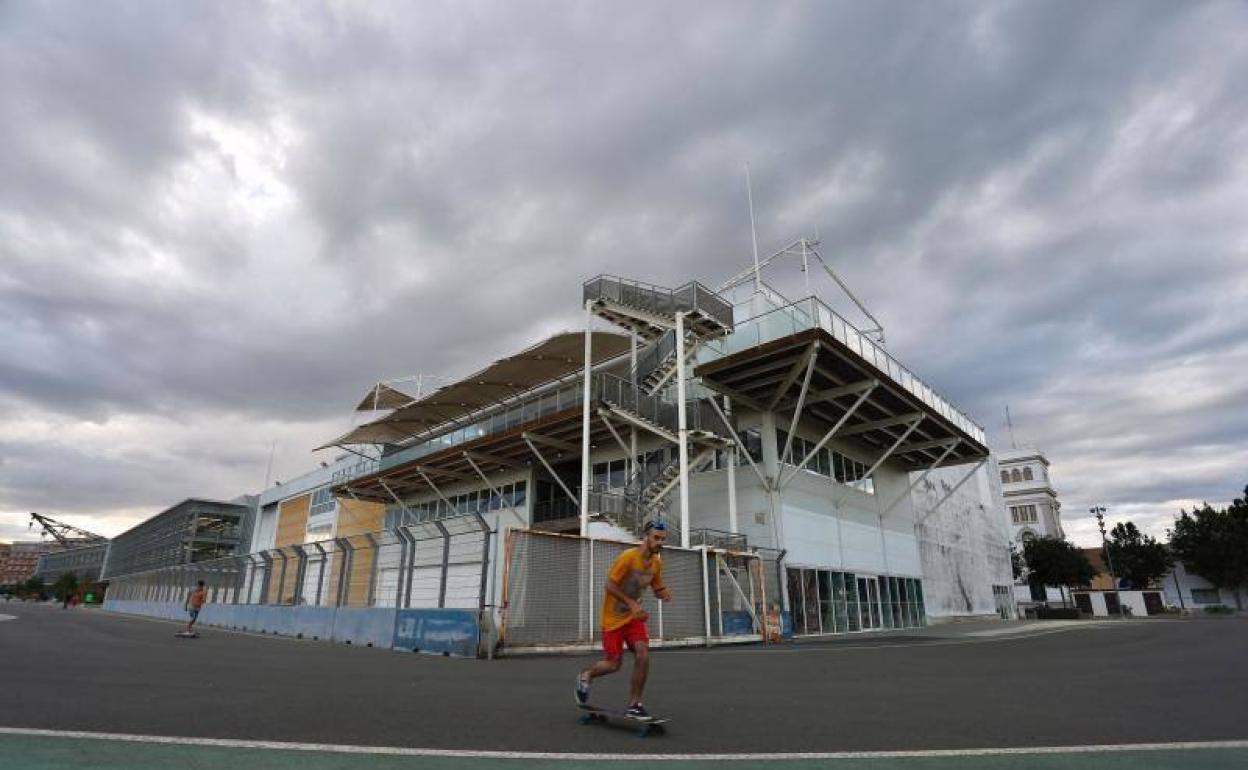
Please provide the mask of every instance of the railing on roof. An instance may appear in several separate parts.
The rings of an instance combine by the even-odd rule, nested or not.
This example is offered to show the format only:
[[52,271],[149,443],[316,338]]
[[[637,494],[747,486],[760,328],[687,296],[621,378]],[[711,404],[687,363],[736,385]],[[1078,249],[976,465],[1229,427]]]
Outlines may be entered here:
[[[491,435],[496,435],[554,413],[581,407],[583,403],[583,381],[577,381],[506,410],[421,443],[406,447],[383,457],[379,464],[379,470],[386,470],[466,442]],[[677,405],[647,394],[620,377],[600,372],[592,375],[591,393],[594,398],[621,408],[673,432],[677,430]],[[726,430],[711,406],[701,400],[689,400],[686,409],[688,430],[706,432],[726,437]]]
[[819,328],[829,333],[865,362],[873,366],[934,411],[981,444],[986,446],[986,435],[982,428],[863,333],[817,298],[810,297],[739,322],[732,333],[724,338],[707,344],[698,352],[698,363],[704,363],[810,329]]
[[667,317],[674,317],[675,313],[697,311],[714,319],[727,328],[733,328],[733,306],[712,290],[696,281],[691,281],[675,289],[655,285],[640,281],[605,274],[586,281],[583,286],[583,301],[609,300]]

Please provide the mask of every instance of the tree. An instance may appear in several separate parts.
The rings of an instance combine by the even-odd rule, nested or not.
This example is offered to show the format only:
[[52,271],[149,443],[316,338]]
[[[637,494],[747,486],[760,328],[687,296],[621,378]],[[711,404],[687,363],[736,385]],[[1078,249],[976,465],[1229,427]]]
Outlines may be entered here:
[[1218,587],[1234,590],[1238,609],[1244,609],[1239,589],[1248,584],[1248,487],[1244,487],[1244,498],[1234,500],[1227,508],[1219,511],[1206,504],[1190,514],[1182,510],[1170,534],[1170,547],[1175,557],[1183,562],[1188,571],[1199,575]]
[[1033,584],[1065,587],[1088,585],[1097,573],[1082,551],[1066,540],[1047,537],[1025,539],[1023,557],[1028,570],[1028,581]]
[[79,587],[78,580],[74,572],[66,572],[60,576],[54,584],[52,589],[53,595],[57,601],[65,602],[77,593]]
[[31,597],[38,598],[42,597],[44,588],[42,580],[37,577],[33,576],[19,585],[19,595],[26,597]]
[[1009,552],[1013,578],[1016,581],[1020,580],[1025,573],[1026,567],[1023,556],[1018,550],[1013,542],[1009,542]]
[[1129,588],[1142,589],[1164,576],[1170,567],[1171,559],[1165,546],[1152,537],[1145,535],[1131,522],[1120,523],[1112,529],[1107,545],[1108,554],[1113,571],[1120,584],[1129,583]]

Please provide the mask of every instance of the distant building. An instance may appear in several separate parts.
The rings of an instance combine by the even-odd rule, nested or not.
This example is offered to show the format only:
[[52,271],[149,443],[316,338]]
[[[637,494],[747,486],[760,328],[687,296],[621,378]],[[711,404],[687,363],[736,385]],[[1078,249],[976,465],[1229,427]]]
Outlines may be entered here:
[[1048,459],[1040,450],[1033,449],[1014,449],[1002,452],[998,456],[998,470],[1009,521],[1013,529],[1013,540],[1018,543],[1031,536],[1065,538],[1060,519],[1061,505],[1050,478]]
[[103,542],[46,552],[38,560],[37,575],[45,585],[53,585],[63,574],[74,573],[81,585],[92,584],[99,582],[110,542]]
[[0,547],[0,585],[12,585],[25,582],[35,575],[40,556],[49,550],[49,544],[39,541],[19,541]]
[[[1005,508],[1006,520],[1011,531],[1011,539],[1017,552],[1022,553],[1025,540],[1036,537],[1066,538],[1060,519],[1061,504],[1051,481],[1048,458],[1040,450],[1033,448],[1004,450],[996,455],[998,476]],[[1030,586],[1025,579],[1014,582],[1014,596],[1018,602],[1062,602],[1065,598],[1059,587]]]
[[242,526],[250,517],[252,509],[250,505],[192,498],[183,501],[130,529],[113,540],[103,567],[102,577],[105,581],[118,576],[164,567],[185,564],[234,555],[243,539]]
[[1170,606],[1188,610],[1202,610],[1206,607],[1219,605],[1233,608],[1248,609],[1248,591],[1243,588],[1237,590],[1217,587],[1202,577],[1188,571],[1182,562],[1176,562],[1170,571],[1160,581],[1166,604]]

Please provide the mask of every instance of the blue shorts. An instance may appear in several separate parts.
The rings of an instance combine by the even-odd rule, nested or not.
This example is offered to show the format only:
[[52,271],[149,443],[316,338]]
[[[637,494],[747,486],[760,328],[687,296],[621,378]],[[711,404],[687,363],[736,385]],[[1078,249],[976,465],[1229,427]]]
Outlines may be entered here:
[[191,608],[187,610],[191,620],[197,620],[200,610],[198,609]]

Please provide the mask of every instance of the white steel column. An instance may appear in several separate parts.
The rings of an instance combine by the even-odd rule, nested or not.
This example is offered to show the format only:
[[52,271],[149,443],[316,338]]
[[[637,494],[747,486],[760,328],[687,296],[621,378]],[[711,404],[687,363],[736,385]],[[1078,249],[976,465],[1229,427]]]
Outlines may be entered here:
[[592,301],[587,301],[585,306],[586,316],[586,323],[584,345],[584,367],[583,400],[581,478],[580,503],[580,535],[584,537],[588,536],[589,522],[589,490],[591,470],[590,459],[590,415],[592,376]]
[[[729,531],[733,534],[739,534],[739,529],[737,505],[737,493],[735,481],[735,470],[737,459],[737,446],[734,442],[727,452],[728,462],[727,472],[729,519]],[[724,399],[726,416],[731,417],[731,400],[725,395]]]
[[[635,426],[630,426],[630,434],[629,461],[626,476],[630,481],[637,474],[638,468],[637,464],[638,448],[637,430]],[[632,385],[635,399],[639,391],[637,367],[637,357],[638,337],[635,330],[630,332],[630,351],[632,375]]]
[[689,549],[689,498],[688,479],[689,469],[686,397],[686,377],[684,361],[685,348],[684,331],[684,312],[677,312],[675,316],[676,324],[677,386],[678,408],[678,424],[680,479],[680,507],[681,547]]

